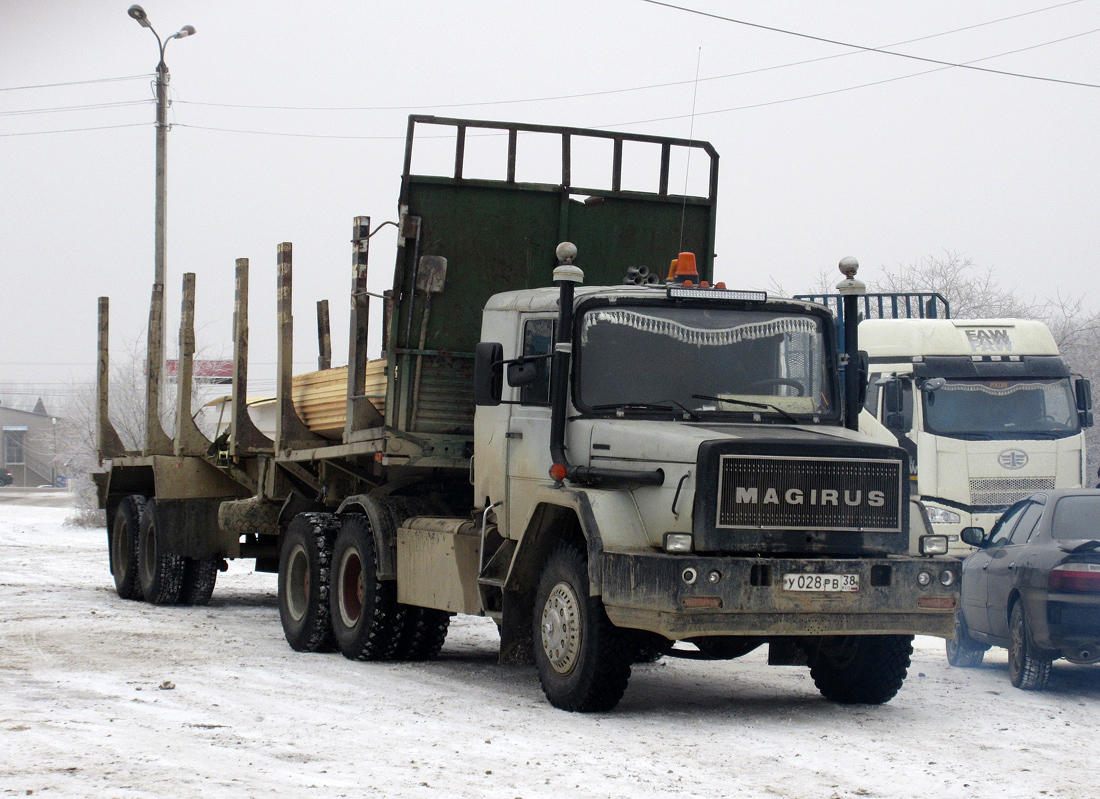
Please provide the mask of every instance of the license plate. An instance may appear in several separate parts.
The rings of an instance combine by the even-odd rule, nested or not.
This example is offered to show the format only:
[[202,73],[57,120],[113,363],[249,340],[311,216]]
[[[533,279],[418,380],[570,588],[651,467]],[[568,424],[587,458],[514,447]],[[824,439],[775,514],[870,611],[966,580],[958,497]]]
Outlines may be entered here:
[[814,574],[806,573],[804,574],[783,574],[783,590],[790,591],[825,592],[857,592],[859,588],[859,574]]

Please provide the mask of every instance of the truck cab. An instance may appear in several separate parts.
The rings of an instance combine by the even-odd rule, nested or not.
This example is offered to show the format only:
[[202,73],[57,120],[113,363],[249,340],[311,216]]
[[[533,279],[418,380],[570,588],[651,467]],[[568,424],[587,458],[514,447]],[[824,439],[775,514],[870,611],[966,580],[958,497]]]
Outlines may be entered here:
[[1036,491],[1080,487],[1087,481],[1084,429],[1092,423],[1090,386],[1087,380],[1071,373],[1046,325],[1038,321],[1015,319],[960,320],[950,319],[865,319],[859,325],[860,343],[869,355],[870,382],[864,424],[882,423],[909,453],[916,487],[936,532],[948,534],[951,553],[964,555],[972,549],[959,539],[960,530],[971,525],[988,530],[1010,504]]

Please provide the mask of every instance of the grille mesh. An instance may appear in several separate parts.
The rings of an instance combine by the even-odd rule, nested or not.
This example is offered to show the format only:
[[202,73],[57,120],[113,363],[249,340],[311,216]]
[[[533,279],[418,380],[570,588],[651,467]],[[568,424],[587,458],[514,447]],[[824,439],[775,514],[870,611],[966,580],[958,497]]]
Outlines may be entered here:
[[969,483],[972,505],[1009,505],[1035,492],[1054,489],[1055,482],[1053,477],[1019,477],[1017,478],[992,478],[972,479]]
[[[901,465],[899,461],[883,461],[836,459],[809,459],[724,455],[720,465],[717,524],[718,528],[772,528],[818,530],[896,531],[900,529]],[[881,496],[872,496],[872,492],[881,492]]]

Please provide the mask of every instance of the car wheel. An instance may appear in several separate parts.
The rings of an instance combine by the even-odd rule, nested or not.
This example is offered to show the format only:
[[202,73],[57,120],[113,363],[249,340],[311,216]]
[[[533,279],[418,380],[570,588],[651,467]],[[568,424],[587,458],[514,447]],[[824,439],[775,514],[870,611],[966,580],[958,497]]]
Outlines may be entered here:
[[1023,690],[1042,690],[1048,682],[1052,667],[1052,659],[1042,654],[1032,643],[1031,634],[1021,600],[1017,602],[1013,607],[1010,619],[1009,674],[1012,685]]
[[981,665],[988,647],[969,637],[961,611],[956,613],[955,620],[955,638],[945,641],[946,654],[948,661],[951,666],[962,668],[973,668]]

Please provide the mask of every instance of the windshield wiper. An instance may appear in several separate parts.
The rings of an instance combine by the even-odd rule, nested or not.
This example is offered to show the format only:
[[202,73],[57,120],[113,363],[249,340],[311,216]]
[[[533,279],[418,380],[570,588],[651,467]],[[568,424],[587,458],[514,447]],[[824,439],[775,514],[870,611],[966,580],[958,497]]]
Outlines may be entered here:
[[775,405],[766,403],[761,403],[729,398],[697,394],[693,394],[691,398],[722,402],[738,404],[749,407],[765,409],[770,409],[780,414],[793,423],[800,424],[799,420],[789,413]]
[[[621,409],[625,411],[630,409],[639,410],[652,410],[659,411],[676,412],[677,409],[668,404],[658,403],[636,402],[626,402],[624,403],[611,403],[598,405],[592,407],[592,411],[615,410]],[[681,403],[675,400],[668,400],[672,403],[679,407],[690,421],[699,421],[699,416]]]

